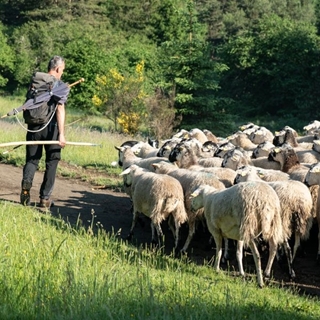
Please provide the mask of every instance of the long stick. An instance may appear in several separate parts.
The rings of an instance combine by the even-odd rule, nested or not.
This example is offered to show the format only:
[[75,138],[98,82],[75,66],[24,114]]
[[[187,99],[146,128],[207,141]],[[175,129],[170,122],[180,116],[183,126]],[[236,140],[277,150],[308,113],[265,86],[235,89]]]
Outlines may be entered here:
[[[3,147],[15,146],[20,145],[48,145],[59,144],[59,141],[55,140],[51,141],[22,141],[12,142],[2,143],[0,144],[0,148]],[[67,140],[66,145],[81,146],[99,146],[99,144],[90,143],[84,142],[74,142],[68,141]]]
[[71,87],[77,84],[85,81],[84,78],[82,78],[77,81],[73,83],[68,85],[70,87]]

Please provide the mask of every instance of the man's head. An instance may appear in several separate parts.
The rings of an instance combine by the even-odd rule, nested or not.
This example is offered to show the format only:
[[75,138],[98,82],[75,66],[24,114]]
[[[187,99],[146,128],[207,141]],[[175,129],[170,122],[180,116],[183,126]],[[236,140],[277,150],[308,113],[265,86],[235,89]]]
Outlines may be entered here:
[[65,62],[63,57],[59,56],[53,56],[50,60],[48,64],[48,73],[52,74],[53,75],[58,79],[60,80],[65,68]]

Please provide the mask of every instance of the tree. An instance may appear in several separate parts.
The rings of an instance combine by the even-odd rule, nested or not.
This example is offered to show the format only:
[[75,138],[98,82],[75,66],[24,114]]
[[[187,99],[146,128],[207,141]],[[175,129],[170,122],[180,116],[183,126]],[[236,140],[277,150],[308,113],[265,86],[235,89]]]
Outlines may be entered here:
[[145,114],[144,102],[145,94],[143,89],[144,75],[143,77],[144,67],[144,62],[142,61],[136,65],[135,73],[130,75],[129,74],[123,75],[117,70],[113,68],[109,70],[106,75],[97,76],[96,81],[97,85],[96,92],[92,100],[98,112],[105,116],[113,122],[117,132],[118,128],[119,123],[125,133],[134,134],[137,132]]
[[3,32],[3,27],[1,23],[0,25],[0,48],[1,46],[0,55],[0,87],[4,87],[7,83],[8,82],[8,78],[12,72],[14,68],[14,56],[13,52],[11,48],[8,44],[7,42],[7,38]]
[[[174,107],[177,111],[177,115],[182,117],[181,125],[185,127],[190,127],[195,123],[200,123],[203,128],[212,128],[217,121],[222,118],[222,113],[226,117],[225,103],[221,101],[218,94],[219,88],[219,75],[226,67],[224,64],[212,58],[213,49],[210,43],[205,40],[203,26],[198,23],[196,13],[193,6],[193,1],[188,1],[188,10],[180,12],[181,23],[184,24],[185,33],[178,38],[164,43],[159,51],[159,57],[161,72],[164,78],[163,83],[159,83],[160,87],[163,88],[168,95],[174,97]],[[161,57],[167,57],[163,60]]]
[[319,87],[320,47],[320,40],[316,33],[316,29],[310,24],[294,22],[287,19],[282,19],[276,16],[270,16],[260,21],[257,35],[249,32],[246,35],[232,39],[225,48],[221,56],[230,68],[221,83],[226,94],[245,105],[246,109],[241,109],[242,114],[249,116],[256,114],[262,115],[267,113],[274,116],[295,115],[309,119],[318,114],[317,109],[320,99]]

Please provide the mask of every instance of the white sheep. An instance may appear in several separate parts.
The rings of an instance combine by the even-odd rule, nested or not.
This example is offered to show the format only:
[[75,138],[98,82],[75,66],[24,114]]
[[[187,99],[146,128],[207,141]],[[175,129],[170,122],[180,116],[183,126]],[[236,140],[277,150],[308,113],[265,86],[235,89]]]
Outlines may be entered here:
[[257,144],[253,143],[249,138],[249,137],[246,133],[239,131],[227,137],[228,141],[230,142],[237,147],[241,148],[247,151],[253,151],[257,146]]
[[249,135],[249,138],[253,143],[257,145],[263,143],[267,141],[272,142],[274,138],[274,136],[272,132],[268,129],[265,127],[258,127],[260,128],[253,132]]
[[260,255],[256,243],[255,243],[259,236],[269,243],[269,257],[267,266],[265,270],[265,275],[270,276],[272,264],[277,250],[277,246],[283,242],[283,237],[280,213],[280,202],[276,193],[267,183],[258,181],[240,183],[224,190],[217,190],[211,187],[203,185],[191,194],[191,206],[194,211],[204,207],[204,214],[208,228],[215,241],[216,247],[216,254],[214,267],[218,272],[222,253],[222,241],[224,236],[238,241],[237,258],[240,274],[244,275],[242,260],[242,245],[250,247],[253,255],[256,267],[258,283],[261,288],[264,284],[262,274]]
[[239,126],[239,129],[249,135],[250,134],[255,131],[259,129],[259,126],[254,124],[255,123],[250,122],[249,123]]
[[217,189],[221,190],[225,188],[225,185],[217,178],[215,174],[206,172],[201,172],[193,171],[186,169],[177,168],[173,164],[169,164],[165,162],[154,163],[154,169],[156,173],[166,174],[171,176],[177,179],[181,184],[184,192],[185,198],[185,207],[187,212],[188,218],[188,225],[189,229],[187,238],[181,252],[186,252],[188,248],[193,236],[195,232],[195,227],[197,219],[202,217],[202,210],[194,211],[191,210],[190,201],[190,195],[195,189],[201,185],[205,184],[213,186]]
[[168,160],[162,157],[158,157],[142,158],[136,156],[132,149],[132,148],[124,146],[125,147],[119,147],[115,146],[115,147],[119,152],[119,160],[120,158],[122,164],[122,168],[125,169],[129,167],[130,165],[135,164],[143,168],[153,171],[153,167],[152,164],[156,162],[165,161],[169,162]]
[[222,164],[222,167],[229,168],[235,170],[236,170],[243,166],[248,165],[252,165],[261,168],[267,169],[280,170],[280,164],[276,162],[272,161],[270,161],[268,157],[260,157],[256,159],[253,159],[247,156],[246,155],[245,153],[238,149],[234,149],[227,152],[224,157]]
[[315,120],[313,121],[312,121],[307,125],[302,128],[308,133],[306,134],[312,134],[314,130],[315,130],[320,128],[320,121],[316,120]]
[[269,141],[265,141],[265,142],[258,144],[258,145],[252,152],[252,158],[256,159],[257,158],[264,157],[268,157],[268,156],[270,152],[275,146],[274,144]]
[[182,139],[177,137],[172,137],[172,138],[165,141],[159,149],[158,153],[157,154],[158,157],[163,157],[168,159],[170,154],[170,153],[175,146],[179,143],[180,143]]
[[[282,148],[276,148],[270,153],[269,158],[280,163],[281,170],[289,174],[291,179],[300,181],[306,184],[309,188],[313,201],[313,209],[312,213],[313,217],[317,219],[320,231],[320,185],[316,183],[312,183],[310,177],[311,176],[310,169],[317,167],[317,164],[314,164],[309,167],[300,163],[296,154],[293,148]],[[320,241],[319,239],[318,251],[320,254]],[[317,171],[314,168],[313,172]],[[320,239],[320,234],[318,236]]]
[[[169,160],[174,163],[180,168],[187,168],[191,170],[210,172],[215,174],[225,185],[227,187],[232,186],[235,176],[235,172],[228,168],[221,168],[222,160],[223,159],[216,157],[202,159],[197,156],[194,151],[194,147],[188,144],[182,142],[176,147],[172,151]],[[217,158],[220,161],[216,162]]]
[[207,129],[203,129],[203,132],[206,136],[209,142],[210,141],[216,143],[218,143],[218,139],[212,132]]
[[205,133],[201,130],[197,128],[194,128],[189,131],[189,138],[194,138],[198,140],[199,142],[203,144],[204,142],[208,141],[208,139]]
[[159,150],[159,148],[154,147],[149,144],[149,143],[141,141],[133,146],[131,148],[134,154],[138,157],[143,158],[156,157]]
[[[281,207],[281,214],[282,224],[285,242],[284,243],[284,248],[288,260],[289,272],[290,276],[294,279],[295,275],[292,265],[294,259],[296,255],[297,250],[300,245],[300,239],[305,240],[309,239],[309,233],[312,226],[312,211],[313,201],[308,187],[302,182],[294,180],[284,180],[280,181],[267,182],[276,192],[279,198]],[[235,179],[235,183],[250,181],[262,181],[254,167],[244,167],[244,168],[237,170],[237,175]],[[295,240],[292,254],[288,240],[294,235]]]
[[132,224],[128,238],[132,237],[134,229],[139,212],[147,216],[151,219],[152,237],[152,241],[155,242],[155,235],[154,228],[157,230],[158,239],[159,245],[163,235],[161,227],[161,222],[168,218],[171,214],[172,215],[175,227],[171,226],[170,227],[174,234],[175,242],[175,249],[178,247],[180,225],[187,221],[187,215],[184,204],[184,194],[180,183],[174,178],[167,175],[157,174],[152,172],[148,172],[136,165],[132,165],[120,174],[125,177],[127,184],[131,186],[131,197],[133,205],[133,219]]

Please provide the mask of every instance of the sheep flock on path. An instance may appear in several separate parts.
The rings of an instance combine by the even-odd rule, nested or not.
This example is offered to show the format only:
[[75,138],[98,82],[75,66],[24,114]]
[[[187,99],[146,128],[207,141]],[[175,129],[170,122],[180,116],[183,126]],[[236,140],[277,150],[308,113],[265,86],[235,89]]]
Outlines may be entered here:
[[[238,131],[227,137],[218,137],[208,130],[193,129],[189,131],[181,130],[170,138],[159,143],[152,141],[128,141],[119,146],[115,146],[119,154],[118,164],[123,169],[122,173],[124,189],[132,201],[133,220],[128,239],[134,237],[135,224],[140,214],[150,218],[152,237],[151,242],[160,246],[164,244],[163,240],[162,221],[167,220],[175,241],[173,245],[175,254],[188,254],[194,235],[209,230],[216,248],[214,270],[219,270],[220,260],[224,261],[229,258],[229,239],[236,242],[236,256],[240,275],[245,276],[242,261],[244,248],[250,251],[254,259],[258,285],[264,287],[264,278],[269,278],[274,258],[281,260],[284,253],[290,278],[294,279],[296,275],[293,269],[293,262],[302,243],[308,240],[311,228],[316,228],[318,233],[318,241],[315,245],[314,260],[320,263],[320,122],[315,120],[303,127],[304,134],[299,135],[295,129],[287,126],[274,133],[266,128],[250,123],[240,126]],[[268,261],[266,267],[262,268],[261,255],[262,248],[268,247]],[[185,240],[180,232],[182,224],[189,230]]]

